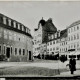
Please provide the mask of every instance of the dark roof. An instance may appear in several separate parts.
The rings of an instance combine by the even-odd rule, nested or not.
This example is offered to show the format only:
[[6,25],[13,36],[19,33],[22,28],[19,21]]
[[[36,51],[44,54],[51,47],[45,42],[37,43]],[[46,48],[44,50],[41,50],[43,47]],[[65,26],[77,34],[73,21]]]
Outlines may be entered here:
[[66,38],[67,36],[67,29],[65,29],[61,31],[60,34],[60,38],[64,38],[62,37]]
[[77,21],[72,23],[68,28],[75,26],[79,24],[80,24],[80,20]]
[[51,34],[55,33],[57,30],[57,29],[53,23],[51,18],[49,18],[46,22],[43,18],[39,21],[38,28],[33,30],[37,31],[39,28],[40,23],[41,24],[44,31],[45,31]]
[[43,25],[43,30],[52,34],[53,32],[54,34],[57,30],[57,29],[53,23],[52,24],[52,20],[47,20],[44,26]]
[[[60,32],[60,37],[55,38],[48,41],[48,42],[51,41],[59,39],[66,38],[67,36],[67,29],[65,29]],[[58,32],[57,31],[57,33],[58,33]]]
[[[18,28],[11,27],[8,25],[3,24],[3,22],[0,22],[0,24],[1,26],[11,30],[13,30],[26,35],[32,38],[31,34],[25,32],[17,29]],[[21,23],[17,21],[6,16],[0,13],[0,17],[1,17],[5,16],[6,18],[11,19],[11,20],[17,22],[15,23],[19,23],[19,24],[24,26],[25,29],[25,26]],[[27,26],[26,28],[30,30]]]

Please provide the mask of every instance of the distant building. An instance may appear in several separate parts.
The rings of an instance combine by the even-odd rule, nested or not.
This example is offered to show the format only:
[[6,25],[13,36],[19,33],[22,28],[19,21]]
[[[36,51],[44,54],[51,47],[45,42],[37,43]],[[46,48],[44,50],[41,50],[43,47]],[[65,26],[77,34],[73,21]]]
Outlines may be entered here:
[[65,29],[61,31],[60,34],[60,47],[59,45],[60,49],[59,53],[60,55],[58,56],[65,55],[67,57],[68,50],[68,46],[67,35],[67,29]]
[[54,55],[59,53],[60,40],[60,31],[57,31],[56,33],[49,35],[48,34],[49,41],[47,43],[47,54],[54,54]]
[[17,21],[10,18],[2,14],[0,14],[0,56],[2,54],[6,56],[9,61],[25,61],[32,60],[32,54],[33,56],[32,51],[32,47],[33,49],[32,44],[32,37],[30,33],[30,29],[26,27],[21,23],[17,22]]
[[[39,55],[37,54],[43,55],[41,54],[46,54],[47,51],[45,50],[46,48],[44,47],[48,46],[46,45],[48,40],[48,35],[51,34],[55,33],[57,30],[57,29],[52,22],[52,19],[51,18],[46,21],[42,18],[39,22],[38,24],[38,28],[36,29],[35,29],[34,33],[35,31],[34,35],[34,39],[33,40],[34,44],[33,47],[34,47],[33,51],[34,55]],[[43,46],[44,48],[41,47]],[[41,49],[42,49],[42,50],[41,51]]]
[[71,54],[72,55],[76,55],[74,56],[78,59],[80,59],[80,20],[78,21],[77,21],[73,23],[67,28],[68,32],[68,50],[70,53],[69,54],[69,58]]
[[48,36],[49,38],[49,40],[47,44],[47,53],[50,54],[55,55],[53,56],[58,55],[60,55],[57,57],[64,55],[65,55],[65,54],[67,51],[67,29],[65,29],[61,31],[60,30],[53,34]]

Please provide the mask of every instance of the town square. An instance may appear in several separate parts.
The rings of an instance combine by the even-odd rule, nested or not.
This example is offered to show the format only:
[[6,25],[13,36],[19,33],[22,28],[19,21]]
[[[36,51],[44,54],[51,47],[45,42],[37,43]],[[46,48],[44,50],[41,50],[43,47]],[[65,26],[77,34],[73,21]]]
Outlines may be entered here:
[[80,10],[79,12],[80,6],[80,2],[56,1],[25,1],[19,2],[21,1],[14,1],[8,2],[4,1],[6,2],[0,2],[0,46],[0,77],[76,77],[80,76]]

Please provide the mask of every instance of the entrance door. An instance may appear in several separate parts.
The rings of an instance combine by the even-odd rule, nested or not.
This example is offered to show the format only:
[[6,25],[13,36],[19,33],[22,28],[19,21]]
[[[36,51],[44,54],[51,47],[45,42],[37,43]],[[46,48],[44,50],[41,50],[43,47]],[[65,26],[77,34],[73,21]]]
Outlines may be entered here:
[[6,54],[7,58],[10,58],[10,48],[8,46],[6,49]]
[[29,51],[29,60],[31,60],[31,51]]

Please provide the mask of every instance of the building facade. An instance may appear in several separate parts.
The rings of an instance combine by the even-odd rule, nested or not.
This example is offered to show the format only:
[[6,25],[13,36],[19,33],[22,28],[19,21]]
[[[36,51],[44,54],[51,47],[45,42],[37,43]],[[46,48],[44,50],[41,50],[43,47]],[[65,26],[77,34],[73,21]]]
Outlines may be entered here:
[[77,21],[73,23],[67,28],[68,32],[68,51],[70,52],[74,52],[70,54],[75,55],[75,57],[79,59],[80,57],[80,20],[78,21]]
[[32,45],[32,37],[30,33],[30,29],[26,27],[22,24],[19,22],[17,22],[17,21],[10,18],[2,14],[0,14],[0,56],[2,54],[6,56],[6,58],[10,61],[25,61],[32,60],[32,55],[33,57],[32,50],[33,52]]
[[50,54],[56,54],[57,53],[58,54],[59,53],[59,49],[60,43],[59,44],[60,40],[60,31],[57,31],[57,32],[53,34],[48,36],[49,40],[47,44],[47,53]]
[[67,50],[68,52],[67,45],[67,29],[65,29],[61,31],[60,30],[53,34],[48,36],[49,38],[49,42],[47,44],[47,52],[48,54],[52,54],[53,56],[58,55],[60,55],[57,57],[63,56],[61,55],[66,55],[67,57]]
[[42,18],[39,22],[38,24],[38,28],[36,29],[35,29],[33,42],[34,42],[33,48],[34,47],[33,51],[34,55],[38,54],[36,55],[40,54],[42,57],[43,53],[45,55],[47,52],[47,47],[48,35],[51,34],[55,33],[57,30],[57,29],[52,22],[52,19],[51,18],[46,21]]

